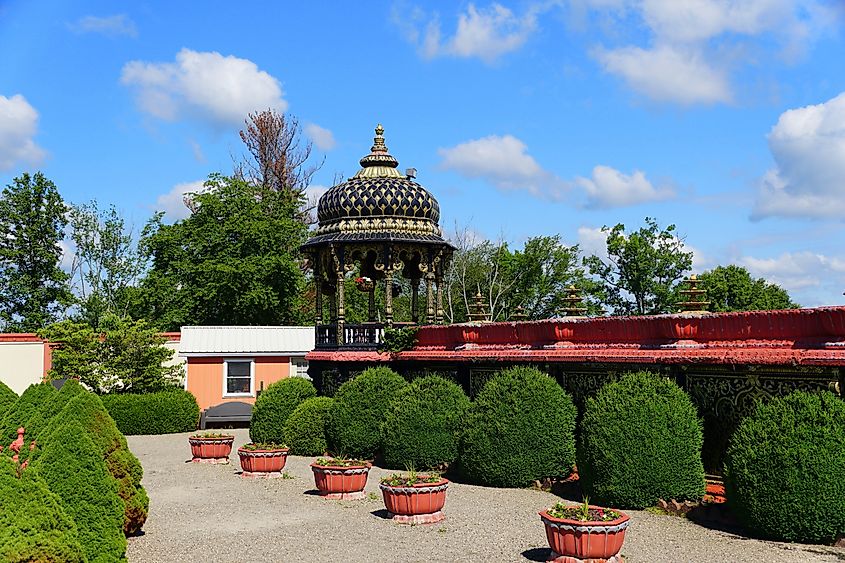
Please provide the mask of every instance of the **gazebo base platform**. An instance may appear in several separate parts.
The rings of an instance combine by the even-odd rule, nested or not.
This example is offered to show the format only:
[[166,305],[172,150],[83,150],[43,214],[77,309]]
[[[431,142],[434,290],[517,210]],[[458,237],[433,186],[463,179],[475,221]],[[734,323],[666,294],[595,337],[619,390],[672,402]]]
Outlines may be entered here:
[[576,557],[560,555],[554,551],[550,551],[549,558],[546,559],[547,563],[624,563],[624,559],[618,554],[606,559],[604,558],[597,558],[583,559]]
[[403,524],[417,525],[420,524],[430,524],[440,522],[445,520],[445,516],[440,510],[432,513],[415,515],[403,515],[393,514],[388,512],[388,518],[398,523]]
[[213,458],[202,458],[194,457],[191,461],[192,463],[215,464],[229,464],[230,462],[229,457]]
[[367,496],[364,491],[355,491],[357,492],[337,493],[319,493],[323,498],[333,500],[359,500],[363,499]]
[[270,472],[259,472],[241,471],[241,477],[245,478],[261,479],[282,478],[284,474],[280,471]]

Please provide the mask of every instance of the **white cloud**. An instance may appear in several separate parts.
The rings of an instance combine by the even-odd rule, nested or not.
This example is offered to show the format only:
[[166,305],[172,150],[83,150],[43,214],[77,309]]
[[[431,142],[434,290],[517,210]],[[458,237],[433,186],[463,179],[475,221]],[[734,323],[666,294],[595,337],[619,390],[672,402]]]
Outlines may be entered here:
[[183,219],[189,216],[191,212],[185,203],[184,199],[186,194],[191,193],[197,193],[202,191],[204,187],[204,180],[176,184],[168,193],[160,195],[157,199],[154,207],[156,211],[164,211],[166,218],[172,221]]
[[450,148],[442,148],[437,150],[442,159],[441,168],[455,171],[466,177],[483,179],[503,190],[526,190],[533,196],[560,199],[568,188],[567,184],[540,166],[537,162],[527,151],[527,146],[520,140],[510,135],[498,136],[490,136],[465,142]]
[[630,16],[638,17],[650,32],[648,47],[632,45],[611,49],[596,49],[594,53],[606,71],[624,79],[632,89],[652,99],[685,105],[698,104],[729,103],[733,96],[727,69],[745,62],[731,60],[738,52],[743,53],[747,44],[764,36],[773,43],[782,45],[784,58],[793,59],[800,55],[813,40],[835,24],[842,12],[841,7],[816,0],[747,0],[737,1],[715,0],[585,0],[591,8],[617,17],[620,26],[631,28]]
[[780,285],[796,298],[804,306],[842,304],[841,292],[845,284],[845,259],[823,255],[807,251],[787,252],[773,258],[758,258],[750,256],[741,257],[737,262],[745,267],[756,277],[761,277],[770,282]]
[[330,130],[309,122],[304,129],[305,133],[319,150],[324,151],[330,151],[337,145],[333,134]]
[[585,189],[588,198],[587,207],[592,208],[604,208],[628,206],[648,202],[664,200],[674,196],[674,191],[669,187],[654,187],[642,171],[635,170],[632,174],[628,175],[608,166],[599,165],[594,167],[591,178],[578,177],[575,183]]
[[[536,29],[538,7],[532,7],[523,16],[518,16],[509,9],[496,2],[485,8],[478,8],[473,4],[468,5],[466,12],[459,14],[455,34],[448,38],[443,39],[438,16],[430,18],[424,23],[425,31],[421,34],[418,27],[426,18],[418,8],[400,16],[394,12],[394,22],[403,29],[409,41],[416,44],[421,55],[425,58],[448,56],[463,58],[478,58],[489,64],[505,54],[519,49]],[[405,16],[415,21],[404,21]]]
[[232,56],[224,56],[217,52],[199,52],[184,48],[177,53],[175,62],[156,63],[140,61],[130,61],[122,68],[121,83],[135,89],[138,103],[142,110],[158,118],[172,121],[183,117],[188,114],[217,126],[240,125],[250,112],[271,109],[283,112],[287,109],[287,102],[282,98],[283,92],[278,80],[266,72],[259,69],[253,61]]
[[134,38],[138,36],[137,29],[134,22],[125,14],[100,17],[90,15],[82,17],[75,22],[67,26],[76,33],[96,33],[110,37],[125,36]]
[[767,172],[762,179],[760,191],[752,216],[756,219],[772,216],[844,218],[845,214],[845,125],[845,92],[824,103],[790,110],[782,114],[768,136],[769,146],[775,161],[775,167]]
[[0,96],[0,170],[11,170],[18,162],[25,162],[32,165],[37,165],[42,161],[46,154],[44,150],[35,143],[34,138],[37,129],[38,113],[21,94],[17,94],[10,97]]
[[606,71],[622,77],[632,89],[655,100],[680,103],[684,105],[729,102],[731,98],[730,86],[723,70],[718,70],[710,66],[701,53],[693,49],[680,49],[664,45],[664,46],[648,49],[632,46],[611,50],[597,51],[597,57]]

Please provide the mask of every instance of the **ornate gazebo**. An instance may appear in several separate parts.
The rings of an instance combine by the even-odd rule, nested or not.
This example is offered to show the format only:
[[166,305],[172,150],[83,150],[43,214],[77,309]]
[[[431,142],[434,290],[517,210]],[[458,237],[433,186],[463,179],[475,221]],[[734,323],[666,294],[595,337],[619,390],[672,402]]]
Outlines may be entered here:
[[[382,126],[378,124],[371,152],[360,160],[362,168],[351,178],[329,189],[318,201],[318,227],[302,248],[313,270],[316,292],[316,348],[376,348],[382,341],[384,327],[408,323],[439,323],[443,321],[442,292],[444,274],[453,250],[452,246],[444,240],[438,223],[440,214],[438,202],[425,188],[413,180],[415,171],[411,168],[406,175],[399,172],[397,160],[389,153],[384,141]],[[368,294],[367,322],[355,325],[345,323],[345,283],[347,276],[357,271],[356,287]],[[400,323],[394,319],[393,299],[396,295],[400,279],[408,280],[410,287],[410,318]],[[376,290],[379,284],[383,289],[383,311],[376,309]],[[424,285],[425,312],[420,314],[419,293],[422,281]],[[324,310],[324,295],[328,302],[328,324]]]

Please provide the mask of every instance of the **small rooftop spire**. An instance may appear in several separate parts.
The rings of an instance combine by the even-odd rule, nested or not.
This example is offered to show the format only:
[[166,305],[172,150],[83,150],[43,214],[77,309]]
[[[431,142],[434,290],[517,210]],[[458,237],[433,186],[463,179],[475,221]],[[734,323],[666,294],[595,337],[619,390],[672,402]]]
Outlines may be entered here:
[[397,169],[399,163],[393,156],[389,154],[384,138],[384,128],[380,123],[376,125],[374,141],[370,154],[362,158],[359,163],[363,168],[357,172],[356,177],[403,177]]

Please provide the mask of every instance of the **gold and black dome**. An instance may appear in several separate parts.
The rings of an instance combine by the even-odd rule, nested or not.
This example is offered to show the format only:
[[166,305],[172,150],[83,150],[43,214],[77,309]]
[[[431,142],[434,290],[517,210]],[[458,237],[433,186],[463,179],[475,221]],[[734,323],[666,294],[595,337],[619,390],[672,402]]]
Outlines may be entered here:
[[303,246],[308,247],[323,243],[337,241],[366,241],[445,242],[438,224],[440,213],[438,202],[425,188],[410,177],[399,172],[397,160],[389,153],[384,141],[384,128],[379,124],[375,130],[376,134],[370,154],[360,160],[361,168],[355,176],[331,188],[320,198],[317,208],[318,226],[313,237]]

